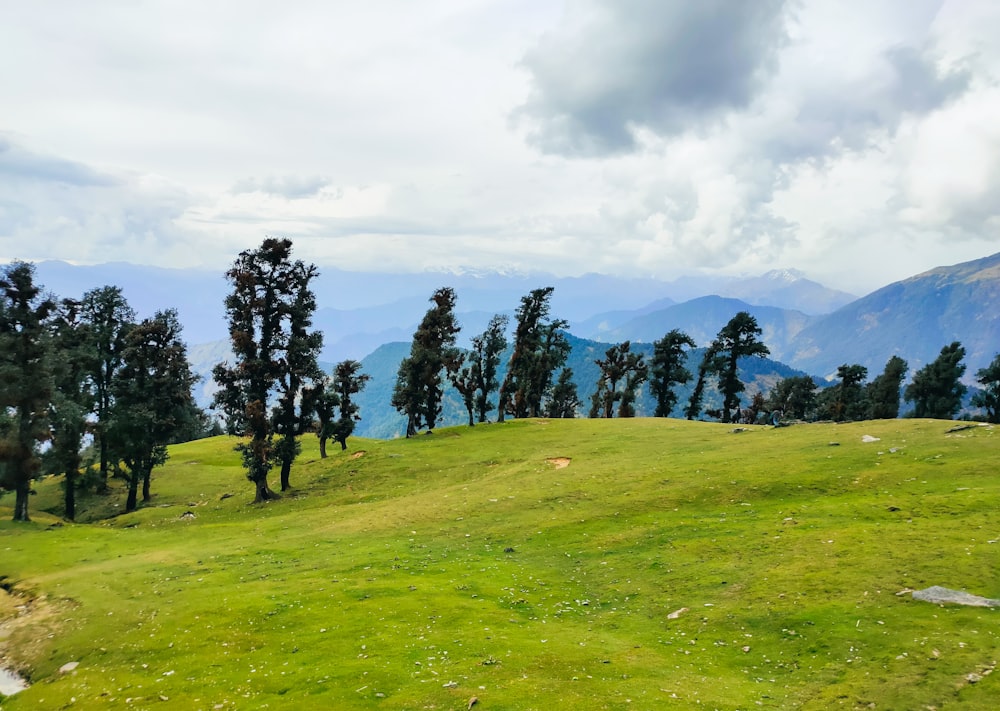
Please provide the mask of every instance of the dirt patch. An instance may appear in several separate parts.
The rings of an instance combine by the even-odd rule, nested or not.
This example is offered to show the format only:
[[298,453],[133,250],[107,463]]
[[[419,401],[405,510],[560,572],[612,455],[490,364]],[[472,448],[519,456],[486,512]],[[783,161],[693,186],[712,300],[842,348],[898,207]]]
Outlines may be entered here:
[[557,457],[553,458],[545,459],[546,463],[552,465],[556,469],[560,469],[568,467],[572,459],[565,457]]
[[36,595],[14,586],[5,586],[0,591],[0,667],[30,679],[30,670],[34,663],[43,658],[54,638],[65,624],[62,614],[73,607],[72,601],[52,601],[45,595]]
[[362,457],[365,456],[366,452],[365,450],[359,450],[351,455],[350,459],[357,459]]

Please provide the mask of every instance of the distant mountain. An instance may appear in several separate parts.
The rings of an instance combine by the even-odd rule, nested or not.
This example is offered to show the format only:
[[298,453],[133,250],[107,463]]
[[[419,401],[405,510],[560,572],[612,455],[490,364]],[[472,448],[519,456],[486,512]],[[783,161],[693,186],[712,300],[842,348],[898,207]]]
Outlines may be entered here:
[[787,359],[790,364],[812,373],[830,376],[842,363],[858,363],[868,367],[871,378],[881,372],[887,360],[895,354],[909,362],[911,377],[915,370],[936,358],[942,347],[958,340],[966,347],[966,380],[971,382],[977,370],[986,366],[1000,349],[1000,253],[989,257],[948,267],[940,267],[885,287],[811,323],[794,338]]
[[[390,438],[405,435],[406,420],[394,410],[390,404],[399,364],[409,353],[411,343],[405,342],[386,343],[362,360],[363,372],[371,378],[366,388],[357,398],[362,419],[357,425],[356,435],[377,438]],[[567,334],[571,350],[566,366],[572,368],[580,397],[584,403],[578,415],[586,416],[599,375],[599,367],[593,362],[598,358],[603,358],[610,344],[583,339]],[[781,378],[805,374],[774,360],[758,358],[747,358],[740,361],[740,378],[747,385],[743,403],[747,404],[755,391],[767,392]],[[459,395],[450,385],[445,388],[441,426],[467,423],[467,415]],[[647,382],[636,404],[637,416],[651,416],[655,409],[655,402],[649,393]],[[722,402],[713,380],[705,390],[705,408],[720,407]],[[673,414],[679,417],[690,396],[694,383],[678,388],[679,405]],[[695,374],[704,353],[704,349],[696,349],[689,354],[687,368]],[[634,345],[632,351],[651,357],[652,347],[649,343]],[[502,379],[510,354],[509,350],[502,359],[500,379]],[[495,419],[496,412],[492,411],[490,420]]]
[[857,299],[855,295],[829,288],[808,279],[798,270],[791,269],[771,270],[757,277],[688,276],[679,278],[669,283],[663,293],[678,303],[709,295],[715,295],[739,299],[751,304],[797,310],[810,315],[829,313]]
[[762,330],[761,340],[770,348],[772,357],[779,360],[784,358],[790,341],[815,318],[801,312],[768,306],[754,306],[745,301],[717,296],[706,296],[640,315],[604,332],[596,340],[612,343],[628,340],[650,343],[661,338],[672,329],[677,328],[691,336],[699,346],[706,346],[713,340],[720,330],[737,312],[746,311],[753,315]]

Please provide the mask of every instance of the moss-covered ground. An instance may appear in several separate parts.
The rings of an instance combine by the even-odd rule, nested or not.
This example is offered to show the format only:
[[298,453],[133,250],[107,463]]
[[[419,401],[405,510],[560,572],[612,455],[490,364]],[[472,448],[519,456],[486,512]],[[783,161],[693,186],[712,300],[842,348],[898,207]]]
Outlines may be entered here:
[[956,422],[912,420],[744,428],[673,420],[530,420],[440,431],[406,441],[350,440],[351,449],[321,460],[312,437],[292,471],[293,490],[280,501],[256,506],[228,437],[173,446],[169,463],[154,474],[152,502],[137,512],[101,520],[125,500],[118,494],[83,501],[85,523],[61,523],[59,480],[39,481],[30,524],[10,523],[12,496],[0,498],[0,575],[11,596],[0,604],[0,649],[32,686],[0,702],[1,709],[467,709],[475,696],[477,709],[908,709],[996,709],[1000,695],[1000,610],[919,603],[902,591],[940,585],[1000,598],[1000,432],[990,425],[949,432]]

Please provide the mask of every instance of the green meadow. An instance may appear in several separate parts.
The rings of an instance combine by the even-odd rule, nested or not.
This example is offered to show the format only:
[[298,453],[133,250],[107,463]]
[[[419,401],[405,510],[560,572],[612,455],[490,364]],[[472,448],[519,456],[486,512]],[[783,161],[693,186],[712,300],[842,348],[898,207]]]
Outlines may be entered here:
[[38,481],[29,524],[11,523],[12,494],[0,499],[0,623],[2,662],[30,679],[31,688],[0,700],[2,710],[43,709],[478,709],[993,709],[1000,697],[1000,610],[915,602],[907,591],[938,585],[1000,599],[1000,436],[996,428],[920,419],[733,429],[731,425],[658,419],[526,421],[442,430],[408,440],[350,440],[350,449],[320,460],[315,438],[308,437],[292,473],[293,490],[277,502],[255,506],[230,438],[222,437],[171,447],[169,463],[154,472],[152,503],[125,516],[123,494],[83,499],[83,524],[61,522],[59,480]]

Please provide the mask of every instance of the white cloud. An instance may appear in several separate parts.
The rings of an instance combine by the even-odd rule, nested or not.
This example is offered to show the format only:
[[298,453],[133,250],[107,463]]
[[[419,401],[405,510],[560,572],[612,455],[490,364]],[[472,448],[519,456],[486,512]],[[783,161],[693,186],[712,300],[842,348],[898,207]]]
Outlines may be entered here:
[[8,7],[0,32],[8,70],[0,74],[0,256],[223,267],[268,234],[292,237],[299,257],[350,269],[499,268],[542,269],[564,274],[597,271],[675,276],[688,271],[749,272],[793,265],[833,286],[862,291],[934,266],[1000,251],[1000,48],[1000,7],[956,0],[877,0],[858,11],[833,0],[755,3],[736,12],[717,3],[589,0],[436,0],[417,4],[391,0],[352,5],[304,1],[283,5],[260,2],[106,4],[22,3]]

